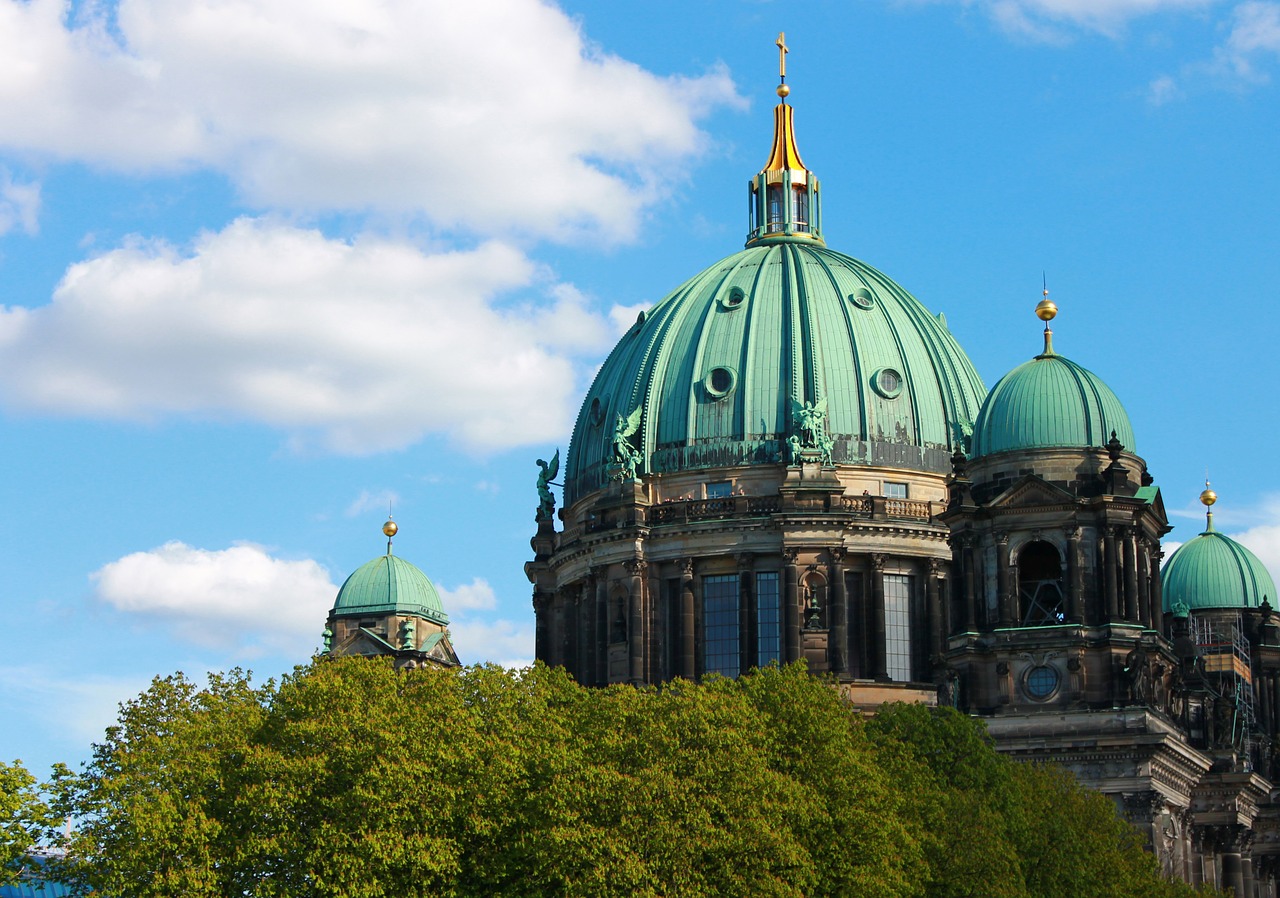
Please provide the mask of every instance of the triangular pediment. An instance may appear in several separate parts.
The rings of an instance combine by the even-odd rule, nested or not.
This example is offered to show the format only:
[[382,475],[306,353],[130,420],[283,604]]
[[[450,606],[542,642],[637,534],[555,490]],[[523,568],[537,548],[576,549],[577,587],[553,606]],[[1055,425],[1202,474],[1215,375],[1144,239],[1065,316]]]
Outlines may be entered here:
[[1024,508],[1076,502],[1076,497],[1066,490],[1045,481],[1037,475],[1027,474],[986,505],[990,508]]
[[333,655],[358,655],[367,656],[391,654],[396,651],[395,647],[376,634],[364,628],[360,628],[351,636],[333,649]]

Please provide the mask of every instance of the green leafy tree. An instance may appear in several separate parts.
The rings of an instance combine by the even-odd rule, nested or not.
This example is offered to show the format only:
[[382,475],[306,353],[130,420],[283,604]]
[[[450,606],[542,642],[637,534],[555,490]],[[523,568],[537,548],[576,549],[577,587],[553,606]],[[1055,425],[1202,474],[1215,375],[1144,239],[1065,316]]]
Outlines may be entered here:
[[[1014,765],[995,754],[981,726],[957,714],[889,706],[869,724],[849,710],[835,689],[796,666],[695,685],[681,680],[658,689],[583,689],[561,669],[394,670],[385,660],[350,658],[318,663],[258,687],[240,672],[214,677],[201,689],[179,676],[159,680],[126,707],[82,774],[63,783],[66,806],[82,823],[70,842],[65,874],[116,898],[223,895],[368,898],[396,896],[869,896],[873,898],[979,895],[989,896],[1172,895],[1104,799],[1085,794],[1068,778]],[[1042,844],[1056,826],[1100,852],[1094,866],[1081,866],[1077,850]],[[1115,890],[1097,889],[1104,865],[1119,871]],[[1078,833],[1055,809],[1060,804],[1092,830]]]
[[48,840],[52,831],[56,830],[59,820],[34,776],[30,774],[20,762],[15,760],[12,764],[0,761],[0,885],[13,884],[29,866],[32,851]]

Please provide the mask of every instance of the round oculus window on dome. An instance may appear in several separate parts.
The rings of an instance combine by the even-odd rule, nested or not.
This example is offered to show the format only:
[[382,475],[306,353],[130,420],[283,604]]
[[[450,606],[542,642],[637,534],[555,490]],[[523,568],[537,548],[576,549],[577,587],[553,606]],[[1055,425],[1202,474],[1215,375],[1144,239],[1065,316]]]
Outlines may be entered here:
[[589,421],[593,426],[597,426],[603,423],[605,417],[603,404],[601,398],[597,397],[592,400],[589,411]]
[[849,301],[859,308],[866,310],[873,308],[875,304],[875,297],[868,287],[857,287],[848,297]]
[[738,286],[734,286],[725,294],[720,299],[720,306],[726,310],[733,310],[743,306],[746,299],[746,294],[743,288]]
[[1038,701],[1045,701],[1054,695],[1058,690],[1061,680],[1059,672],[1053,667],[1046,665],[1038,665],[1029,669],[1024,676],[1024,690],[1029,698]]
[[730,394],[736,385],[736,372],[726,367],[715,367],[710,370],[703,380],[704,387],[711,396],[716,399],[721,399]]
[[894,399],[901,393],[904,381],[900,372],[892,368],[886,367],[878,370],[871,376],[871,386],[876,393],[887,399]]

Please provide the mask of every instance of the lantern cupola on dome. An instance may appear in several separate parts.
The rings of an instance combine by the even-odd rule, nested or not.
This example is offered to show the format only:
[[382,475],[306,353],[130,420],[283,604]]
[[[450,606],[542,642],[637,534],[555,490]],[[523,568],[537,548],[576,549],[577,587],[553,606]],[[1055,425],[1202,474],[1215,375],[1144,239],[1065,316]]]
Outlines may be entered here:
[[774,133],[769,159],[749,184],[751,214],[748,247],[784,240],[825,245],[821,233],[821,209],[818,179],[805,166],[799,154],[794,131],[793,108],[786,102],[791,90],[786,83],[786,55],[788,51],[784,34],[780,33],[776,43],[779,49],[780,82],[777,91],[779,102],[774,110]]

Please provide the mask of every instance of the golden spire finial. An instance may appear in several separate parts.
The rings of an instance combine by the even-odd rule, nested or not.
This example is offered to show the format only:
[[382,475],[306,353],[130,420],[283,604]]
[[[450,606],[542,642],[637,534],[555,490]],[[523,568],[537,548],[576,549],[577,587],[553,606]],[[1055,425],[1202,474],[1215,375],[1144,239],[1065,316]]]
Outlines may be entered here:
[[391,505],[389,501],[389,506],[388,519],[382,527],[383,534],[387,536],[388,540],[387,545],[387,554],[392,555],[392,540],[398,531],[398,526],[392,518]]
[[780,31],[778,37],[775,43],[779,50],[779,72],[780,82],[777,92],[778,96],[784,100],[790,91],[785,83],[786,73],[786,54],[790,51],[785,42],[785,33]]
[[1199,498],[1201,503],[1206,506],[1207,521],[1206,532],[1213,532],[1213,517],[1212,506],[1217,502],[1217,494],[1210,487],[1210,481],[1206,476],[1205,485],[1205,490],[1201,493]]
[[1054,355],[1052,344],[1052,331],[1048,323],[1057,316],[1057,306],[1049,298],[1049,292],[1047,288],[1047,279],[1042,274],[1042,299],[1037,305],[1035,311],[1038,318],[1045,322],[1044,338],[1045,344],[1043,355],[1047,356]]

